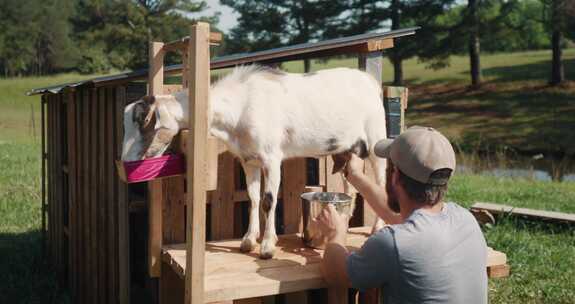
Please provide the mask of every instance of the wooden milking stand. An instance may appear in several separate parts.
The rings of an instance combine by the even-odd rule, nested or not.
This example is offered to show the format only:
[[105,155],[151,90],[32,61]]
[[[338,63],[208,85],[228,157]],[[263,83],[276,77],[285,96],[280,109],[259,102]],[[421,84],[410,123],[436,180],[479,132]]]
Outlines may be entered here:
[[[359,67],[367,71],[381,83],[382,51],[393,46],[393,38],[364,39],[347,44],[338,41],[337,50],[333,45],[317,43],[294,48],[287,48],[253,53],[210,62],[209,45],[222,39],[216,34],[210,33],[208,23],[198,23],[192,26],[191,35],[179,41],[166,44],[153,41],[150,46],[149,95],[165,94],[174,91],[174,86],[163,85],[164,66],[162,62],[167,51],[183,51],[182,87],[189,92],[189,128],[181,132],[179,148],[186,156],[186,175],[159,179],[149,182],[149,259],[148,268],[150,276],[159,279],[159,303],[263,303],[262,297],[283,294],[284,302],[291,303],[317,302],[307,290],[327,288],[319,268],[322,252],[304,247],[298,234],[302,229],[302,218],[300,194],[306,191],[344,191],[343,176],[329,174],[333,164],[330,157],[319,158],[318,185],[307,186],[307,159],[285,160],[282,169],[282,183],[279,195],[283,205],[283,235],[279,236],[278,248],[273,259],[261,261],[256,253],[239,253],[240,240],[231,238],[238,237],[238,213],[234,203],[248,200],[247,191],[239,189],[239,167],[231,154],[216,140],[208,135],[210,68],[258,62],[265,64],[272,60],[293,60],[303,56],[323,56],[341,53],[360,53]],[[348,244],[358,249],[366,239],[376,214],[364,203],[359,225],[364,227],[351,228],[348,238]],[[397,115],[401,124],[407,96],[407,91],[385,88],[384,95],[400,105],[385,105]],[[331,288],[319,298],[334,303],[348,303],[348,288]],[[210,234],[212,240],[228,240],[206,242],[206,208],[210,203]],[[378,298],[358,297],[361,303],[372,303]],[[490,260],[492,264],[501,262],[502,256],[496,256],[499,260]]]

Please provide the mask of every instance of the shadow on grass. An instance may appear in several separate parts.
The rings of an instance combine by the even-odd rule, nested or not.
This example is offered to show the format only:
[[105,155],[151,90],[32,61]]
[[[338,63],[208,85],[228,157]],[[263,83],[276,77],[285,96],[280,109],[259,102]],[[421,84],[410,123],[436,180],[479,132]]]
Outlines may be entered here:
[[413,88],[416,93],[407,113],[408,123],[412,116],[416,123],[430,125],[440,129],[459,130],[458,140],[464,148],[480,148],[480,150],[488,150],[498,146],[511,147],[519,151],[550,152],[558,156],[575,154],[575,90],[568,88],[557,88],[539,84],[503,84],[491,82],[485,84],[481,90],[471,91],[464,85],[448,85],[436,87],[420,86]]
[[[551,72],[551,59],[527,64],[502,67],[495,67],[483,69],[482,71],[485,78],[492,79],[496,81],[504,81],[508,82],[515,81],[538,80],[548,80]],[[575,59],[569,59],[567,60],[563,60],[565,75],[566,79],[575,79]]]
[[61,289],[57,282],[54,269],[49,265],[48,260],[43,258],[41,244],[41,234],[39,230],[22,233],[0,233],[0,294],[2,299],[1,303],[70,303],[66,291]]

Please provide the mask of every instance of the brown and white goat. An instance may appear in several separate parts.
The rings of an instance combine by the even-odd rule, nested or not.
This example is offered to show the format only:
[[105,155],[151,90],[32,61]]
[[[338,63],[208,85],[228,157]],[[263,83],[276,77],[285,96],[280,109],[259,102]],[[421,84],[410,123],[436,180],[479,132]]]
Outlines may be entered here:
[[[282,160],[297,157],[313,157],[336,154],[351,151],[363,158],[369,158],[376,174],[376,181],[382,186],[385,182],[385,161],[376,157],[372,150],[378,140],[386,137],[385,113],[381,98],[381,87],[369,74],[355,69],[341,68],[320,71],[307,74],[295,74],[254,66],[238,68],[212,86],[210,92],[209,130],[211,134],[226,143],[229,150],[239,158],[246,176],[247,188],[251,203],[249,228],[242,241],[241,251],[252,251],[260,235],[259,219],[261,176],[263,172],[265,193],[261,203],[263,212],[267,213],[260,253],[261,258],[273,257],[277,240],[275,225],[275,213],[280,180],[280,168]],[[165,152],[176,132],[188,125],[188,98],[186,90],[173,94],[145,98],[126,106],[124,120],[125,133],[122,156],[123,160],[134,160],[159,156]],[[373,225],[379,226],[379,221]]]

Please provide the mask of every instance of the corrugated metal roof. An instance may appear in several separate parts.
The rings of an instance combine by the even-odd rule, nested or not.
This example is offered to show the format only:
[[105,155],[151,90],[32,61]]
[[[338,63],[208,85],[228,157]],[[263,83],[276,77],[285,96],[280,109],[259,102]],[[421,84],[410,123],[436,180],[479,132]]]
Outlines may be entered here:
[[[391,39],[415,34],[419,27],[402,29],[378,33],[371,33],[311,43],[306,43],[283,47],[257,52],[235,54],[213,58],[210,63],[213,70],[231,67],[238,65],[257,62],[273,63],[282,61],[324,56],[328,54],[333,55],[335,51],[339,49],[345,51],[352,47],[360,45],[372,40]],[[34,89],[28,92],[27,95],[32,95],[48,93],[58,93],[67,88],[73,88],[81,86],[104,86],[113,83],[119,83],[145,79],[147,78],[148,72],[147,68],[135,71],[114,75],[99,77],[87,80]],[[178,64],[165,67],[165,74],[173,74],[180,73],[182,69],[182,64]]]

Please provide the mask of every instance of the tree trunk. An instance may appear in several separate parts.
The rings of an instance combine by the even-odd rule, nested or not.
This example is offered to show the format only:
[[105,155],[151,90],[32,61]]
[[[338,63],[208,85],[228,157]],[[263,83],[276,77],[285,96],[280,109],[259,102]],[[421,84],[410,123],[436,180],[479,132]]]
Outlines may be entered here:
[[[391,55],[390,58],[394,68],[394,78],[393,85],[398,86],[403,86],[403,74],[401,53],[399,47],[395,47],[390,50]],[[391,5],[391,22],[392,20],[391,29],[393,30],[400,29],[400,0],[392,0]]]
[[558,30],[554,30],[552,36],[552,64],[550,84],[555,85],[559,84],[564,81],[564,72],[562,60],[562,51],[561,47],[562,41],[562,33]]
[[550,21],[553,29],[552,36],[552,64],[551,75],[549,83],[552,85],[557,85],[564,81],[564,73],[562,59],[562,51],[561,47],[563,38],[562,29],[563,21],[562,14],[564,13],[561,8],[562,6],[560,2],[562,0],[552,0],[551,16]]
[[304,59],[304,71],[305,73],[309,73],[311,68],[311,60],[309,59]]
[[471,85],[472,88],[479,88],[481,84],[481,80],[480,53],[479,27],[479,23],[477,9],[477,0],[468,0],[468,4],[470,27],[469,50]]
[[394,70],[394,78],[393,85],[396,86],[402,86],[403,84],[403,75],[402,62],[402,58],[399,56],[392,56],[391,60],[393,64]]

